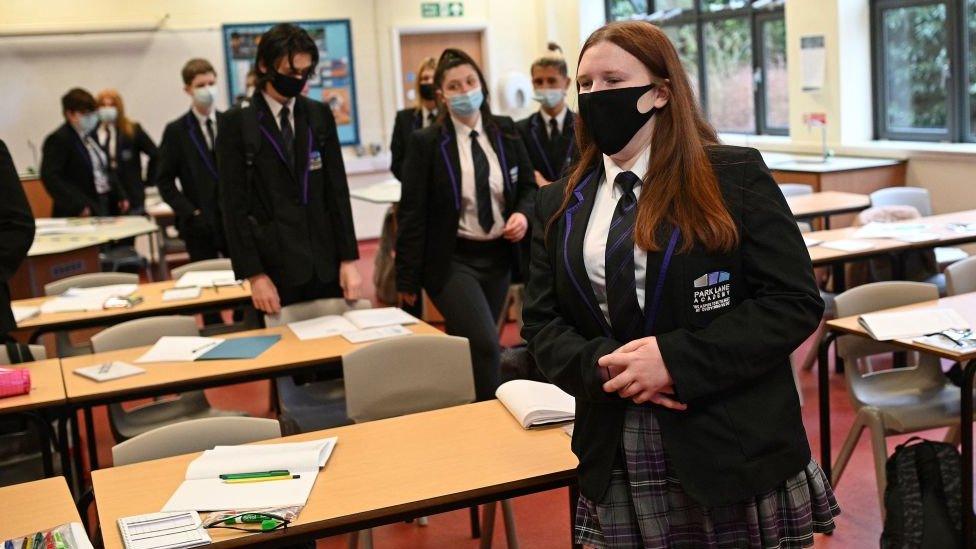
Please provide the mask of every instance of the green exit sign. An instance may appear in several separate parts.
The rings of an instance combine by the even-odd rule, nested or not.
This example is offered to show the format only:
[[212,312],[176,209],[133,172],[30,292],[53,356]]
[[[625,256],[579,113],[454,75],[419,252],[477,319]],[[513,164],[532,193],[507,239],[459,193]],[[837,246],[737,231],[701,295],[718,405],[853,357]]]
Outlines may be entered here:
[[463,2],[457,1],[453,2],[421,2],[421,13],[423,18],[452,17],[463,17],[464,13],[464,9]]

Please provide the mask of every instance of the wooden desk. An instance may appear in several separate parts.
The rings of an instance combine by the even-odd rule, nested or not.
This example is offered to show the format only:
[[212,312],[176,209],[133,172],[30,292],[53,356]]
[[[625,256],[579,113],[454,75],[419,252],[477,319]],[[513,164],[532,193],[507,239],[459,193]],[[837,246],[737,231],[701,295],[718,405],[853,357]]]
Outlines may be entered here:
[[[342,355],[371,343],[351,344],[340,336],[304,341],[299,340],[287,326],[234,333],[227,338],[280,334],[281,339],[255,359],[138,364],[146,373],[100,383],[73,373],[78,368],[118,360],[132,363],[148,350],[148,346],[66,358],[61,360],[61,365],[70,417],[75,420],[74,410],[80,409],[85,413],[89,459],[93,469],[97,468],[96,440],[91,420],[91,410],[94,406],[246,382],[296,374],[329,363],[341,362]],[[443,335],[441,331],[423,322],[408,327],[416,334]],[[82,469],[79,452],[79,471]]]
[[[105,244],[143,235],[150,235],[158,231],[156,224],[143,216],[123,216],[114,218],[83,218],[79,220],[88,223],[98,223],[97,232],[76,234],[58,234],[36,235],[27,257],[10,280],[11,295],[15,299],[20,299],[43,295],[43,287],[47,283],[74,275],[100,271],[99,247]],[[151,247],[155,247],[154,240],[150,239]]]
[[[338,445],[328,464],[321,471],[307,503],[294,524],[276,534],[252,535],[231,531],[212,531],[213,541],[219,547],[239,546],[260,541],[280,546],[286,537],[292,542],[328,536],[521,495],[575,484],[577,460],[570,450],[570,438],[559,428],[524,431],[499,402],[495,400],[289,437],[284,441],[298,441],[338,436]],[[93,483],[106,549],[123,547],[115,524],[119,517],[159,511],[182,481],[189,462],[200,454],[193,454],[93,472]]]
[[3,519],[0,523],[0,541],[10,539],[48,529],[62,524],[81,521],[65,480],[62,476],[5,487],[0,487],[0,515]]
[[[922,352],[964,364],[964,381],[961,394],[960,422],[963,470],[962,477],[963,509],[970,512],[964,512],[963,531],[963,547],[974,547],[973,528],[976,519],[973,515],[973,459],[974,455],[972,423],[974,378],[976,374],[976,350],[957,352],[925,345],[908,340],[894,340],[887,343],[909,350]],[[818,350],[818,389],[820,420],[821,465],[826,475],[830,478],[832,460],[828,354],[831,343],[840,335],[852,335],[870,338],[867,332],[858,322],[858,315],[832,320],[826,323],[826,333]],[[976,327],[976,292],[890,309],[894,311],[937,307],[952,308],[967,320],[970,326]]]
[[[242,286],[233,286],[202,289],[200,297],[191,300],[163,301],[163,292],[175,286],[175,280],[140,284],[135,294],[144,298],[142,302],[130,308],[80,312],[44,313],[20,322],[16,330],[31,333],[31,341],[35,341],[46,332],[103,326],[137,318],[159,315],[198,313],[224,309],[239,305],[250,303],[251,296],[249,285],[246,281]],[[13,301],[12,306],[37,307],[52,297],[41,297]]]
[[834,215],[856,212],[866,209],[871,205],[870,199],[867,195],[838,191],[825,191],[806,195],[787,197],[787,202],[794,216],[799,219],[804,219],[824,217],[824,229],[830,229],[830,217]]
[[59,359],[51,359],[41,361],[12,365],[4,365],[3,368],[20,369],[29,369],[31,378],[31,393],[12,397],[0,398],[0,415],[8,413],[32,411],[42,408],[61,405],[66,399],[61,367]]

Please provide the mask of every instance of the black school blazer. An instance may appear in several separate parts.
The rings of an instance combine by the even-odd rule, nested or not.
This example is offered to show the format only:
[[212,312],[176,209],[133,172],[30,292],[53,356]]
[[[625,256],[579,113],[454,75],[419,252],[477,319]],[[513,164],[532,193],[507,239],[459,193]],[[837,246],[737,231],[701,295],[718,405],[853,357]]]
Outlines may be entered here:
[[[220,202],[230,256],[236,276],[244,279],[264,272],[278,285],[300,286],[315,277],[324,284],[337,280],[340,262],[358,259],[358,247],[353,224],[348,185],[334,117],[330,109],[321,103],[302,96],[297,97],[294,108],[294,162],[287,162],[284,157],[281,134],[262,93],[256,93],[247,107],[231,109],[218,118],[217,151]],[[246,164],[245,117],[256,117],[257,149],[254,160],[253,187],[248,189],[248,170]],[[314,127],[309,113],[316,108],[323,127]]]
[[[737,225],[741,241],[738,248],[727,254],[708,253],[696,245],[689,253],[675,253],[665,279],[655,333],[679,399],[689,405],[683,413],[654,406],[670,461],[686,492],[701,504],[711,506],[736,502],[775,488],[807,465],[811,456],[800,414],[800,408],[788,356],[818,326],[823,310],[809,256],[788,206],[756,149],[714,145],[707,149],[727,207]],[[568,210],[554,223],[547,239],[543,228],[562,202],[566,180],[541,189],[537,200],[530,279],[526,289],[523,336],[540,369],[555,384],[576,397],[576,423],[572,446],[578,458],[581,493],[598,502],[606,491],[620,442],[624,412],[630,401],[603,391],[596,364],[600,357],[616,350],[623,342],[614,340],[598,307],[582,259],[582,245],[597,186],[601,184],[602,164],[575,188]],[[647,259],[647,295],[651,295],[663,262],[663,252],[652,252]],[[659,241],[667,244],[670,228],[662,230]]]
[[[445,283],[455,246],[460,215],[461,191],[461,175],[455,128],[449,117],[411,134],[403,169],[401,200],[397,209],[396,279],[398,291],[417,294],[423,288],[436,295]],[[506,219],[515,212],[524,213],[531,224],[536,187],[528,155],[510,117],[492,115],[492,121],[483,124],[502,171],[505,193],[505,209],[502,215]],[[518,250],[513,244],[513,260]]]
[[[79,215],[87,206],[93,211],[97,210],[99,202],[94,182],[93,166],[89,152],[76,131],[70,124],[65,123],[46,137],[42,147],[41,172],[42,183],[53,201],[52,217],[69,217]],[[112,199],[117,201],[128,197],[113,171],[106,166]]]
[[[158,149],[155,143],[138,123],[133,123],[133,137],[126,136],[116,125],[116,135],[115,146],[116,172],[120,182],[124,187],[132,208],[143,208],[145,200],[145,185],[153,183],[159,157]],[[141,158],[141,154],[148,156],[147,176],[144,181]]]
[[535,170],[540,172],[547,180],[553,182],[559,180],[578,157],[578,151],[575,144],[575,113],[568,111],[565,118],[563,129],[554,147],[550,147],[550,142],[544,120],[539,112],[534,113],[525,119],[518,121],[516,125],[529,153],[530,158]]
[[0,139],[0,339],[17,326],[10,307],[11,296],[9,291],[8,282],[13,276],[26,256],[33,242],[35,231],[35,222],[24,190],[10,154],[4,142]]
[[[161,196],[174,211],[177,228],[183,228],[198,208],[206,222],[215,232],[222,234],[222,222],[219,216],[218,195],[218,175],[215,155],[206,147],[206,141],[197,119],[191,110],[166,125],[159,148],[159,160],[154,182]],[[222,115],[218,111],[217,118]]]
[[403,109],[396,113],[394,126],[390,145],[391,155],[391,171],[397,179],[403,181],[402,169],[410,136],[412,132],[423,127],[422,110],[412,106],[411,108]]

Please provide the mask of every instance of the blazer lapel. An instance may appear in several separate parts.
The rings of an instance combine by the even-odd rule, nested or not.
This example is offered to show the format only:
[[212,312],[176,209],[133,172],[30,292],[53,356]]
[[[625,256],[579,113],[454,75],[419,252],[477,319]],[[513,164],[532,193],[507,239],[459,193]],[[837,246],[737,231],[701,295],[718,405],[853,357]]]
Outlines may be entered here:
[[500,129],[496,126],[486,130],[489,134],[489,140],[499,162],[499,165],[502,171],[503,185],[503,189],[507,204],[513,196],[511,192],[514,182],[510,171],[510,166],[508,160],[512,153],[507,150],[507,143]]
[[456,135],[452,121],[448,117],[445,121],[441,129],[441,138],[439,142],[440,158],[446,169],[455,201],[456,210],[460,213],[461,193],[461,176],[458,149],[456,141]]
[[310,154],[309,122],[308,107],[300,98],[296,98],[295,105],[295,119],[294,166],[293,173],[302,178],[308,166]]
[[271,144],[278,158],[288,171],[290,175],[294,178],[295,172],[293,164],[287,161],[284,152],[283,141],[280,130],[269,107],[262,94],[255,93],[253,101],[253,106],[257,111],[259,126],[259,130],[262,134],[263,138]]
[[586,269],[583,257],[584,237],[595,200],[596,193],[603,177],[602,164],[589,172],[574,189],[572,198],[564,215],[563,256],[563,265],[573,285],[601,330],[608,336],[613,332],[598,305]]
[[546,170],[545,177],[551,181],[558,175],[555,173],[547,151],[548,140],[545,129],[542,124],[542,117],[538,112],[531,115],[531,127],[532,145],[543,161]]
[[198,121],[192,110],[185,116],[185,124],[188,135],[203,163],[216,181],[218,177],[216,166],[213,157],[206,146],[206,141],[204,137]]
[[92,171],[93,169],[91,154],[82,139],[82,138],[72,127],[68,126],[68,130],[77,150],[84,161],[89,166],[89,170]]

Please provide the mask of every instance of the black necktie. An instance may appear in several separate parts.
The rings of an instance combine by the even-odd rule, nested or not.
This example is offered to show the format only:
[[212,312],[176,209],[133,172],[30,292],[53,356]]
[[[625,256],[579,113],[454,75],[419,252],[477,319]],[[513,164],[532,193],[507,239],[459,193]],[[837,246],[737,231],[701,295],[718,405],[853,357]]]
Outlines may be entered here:
[[279,114],[281,132],[286,158],[289,160],[290,164],[293,163],[294,155],[294,133],[289,116],[290,112],[288,106],[283,106]]
[[213,123],[211,119],[207,117],[205,124],[208,140],[208,147],[212,153],[214,149],[215,145],[215,136],[214,132]]
[[475,195],[479,224],[485,233],[489,233],[494,225],[494,220],[489,179],[489,165],[487,157],[478,140],[478,132],[474,130],[470,131],[472,156],[475,179]]
[[622,192],[613,214],[607,241],[605,260],[605,282],[609,316],[613,335],[619,341],[625,343],[640,337],[643,318],[637,299],[635,274],[634,243],[633,235],[636,217],[637,203],[634,187],[640,180],[633,172],[626,171],[616,175],[615,182]]
[[560,133],[557,120],[554,118],[549,119],[549,138],[551,143],[555,143],[560,137]]
[[426,127],[430,125],[434,122],[435,118],[435,113],[431,111],[427,114],[425,127]]

